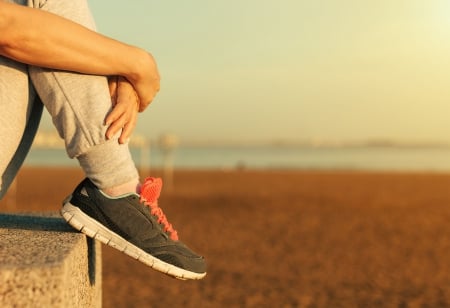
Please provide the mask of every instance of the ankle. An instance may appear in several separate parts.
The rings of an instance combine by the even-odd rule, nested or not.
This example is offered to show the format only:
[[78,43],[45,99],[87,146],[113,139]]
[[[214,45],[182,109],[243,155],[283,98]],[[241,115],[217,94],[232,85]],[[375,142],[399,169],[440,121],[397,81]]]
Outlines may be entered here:
[[139,193],[141,184],[138,180],[132,180],[132,181],[115,186],[107,188],[102,189],[101,191],[107,195],[112,197],[116,197],[122,195],[130,193]]

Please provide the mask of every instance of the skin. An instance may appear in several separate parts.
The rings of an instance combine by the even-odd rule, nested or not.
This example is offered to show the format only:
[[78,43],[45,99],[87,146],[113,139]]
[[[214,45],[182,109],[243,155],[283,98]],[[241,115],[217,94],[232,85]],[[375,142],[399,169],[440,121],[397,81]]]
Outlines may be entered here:
[[0,55],[10,58],[19,62],[31,65],[53,69],[64,70],[88,74],[109,76],[110,91],[114,108],[107,117],[105,123],[109,127],[106,134],[107,138],[122,130],[119,142],[123,143],[128,139],[136,124],[137,113],[145,110],[152,101],[160,88],[160,77],[155,60],[150,53],[137,47],[125,44],[97,33],[69,20],[44,11],[4,2],[0,0]]
[[105,119],[105,124],[108,128],[106,134],[107,139],[112,138],[118,131],[122,130],[119,139],[119,143],[126,143],[131,135],[137,123],[137,116],[139,108],[139,99],[132,85],[122,76],[112,76],[108,78],[109,88],[113,105],[113,109]]

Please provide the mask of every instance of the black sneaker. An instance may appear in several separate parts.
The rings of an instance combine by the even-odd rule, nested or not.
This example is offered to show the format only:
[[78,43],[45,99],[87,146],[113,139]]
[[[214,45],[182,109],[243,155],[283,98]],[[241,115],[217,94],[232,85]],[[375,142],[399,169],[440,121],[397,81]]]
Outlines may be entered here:
[[141,196],[133,193],[115,198],[106,197],[88,178],[81,182],[70,197],[65,200],[61,212],[62,216],[71,226],[85,234],[121,251],[153,268],[166,274],[181,279],[202,279],[206,274],[206,264],[204,258],[191,251],[186,245],[179,241],[176,232],[168,222],[157,202],[162,186],[161,178],[147,178],[142,187]]

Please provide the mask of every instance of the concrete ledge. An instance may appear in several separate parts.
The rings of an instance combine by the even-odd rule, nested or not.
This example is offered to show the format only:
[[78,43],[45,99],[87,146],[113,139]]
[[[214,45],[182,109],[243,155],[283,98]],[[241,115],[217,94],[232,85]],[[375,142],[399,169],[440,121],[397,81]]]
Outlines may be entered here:
[[33,215],[18,215],[0,214],[0,307],[101,307],[102,302],[101,283],[101,244],[88,238],[83,234],[76,232],[57,214]]

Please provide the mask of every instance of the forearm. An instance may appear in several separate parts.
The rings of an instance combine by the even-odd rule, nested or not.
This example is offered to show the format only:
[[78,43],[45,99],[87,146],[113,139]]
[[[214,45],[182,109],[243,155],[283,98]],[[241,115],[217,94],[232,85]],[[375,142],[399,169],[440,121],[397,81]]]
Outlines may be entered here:
[[106,75],[121,75],[131,80],[139,79],[140,66],[147,64],[147,53],[140,49],[117,41],[99,34],[84,27],[68,20],[47,12],[0,1],[0,54],[20,62],[37,66],[72,71],[89,74]]

